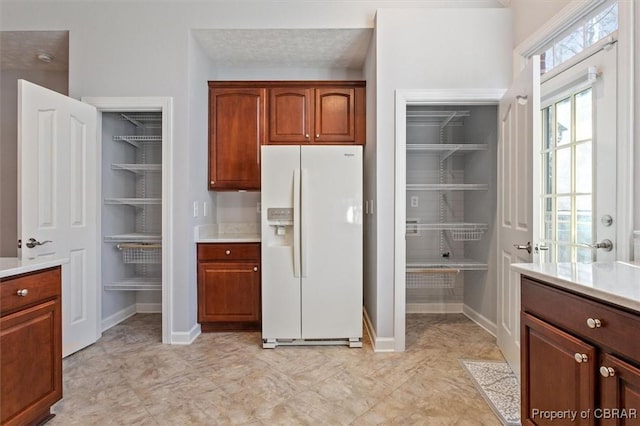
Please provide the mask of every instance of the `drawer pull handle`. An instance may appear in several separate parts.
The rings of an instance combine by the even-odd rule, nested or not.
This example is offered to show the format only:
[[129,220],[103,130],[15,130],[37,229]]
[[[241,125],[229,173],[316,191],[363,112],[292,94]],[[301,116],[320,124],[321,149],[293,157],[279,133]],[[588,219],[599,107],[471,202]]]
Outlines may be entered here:
[[258,267],[254,267],[253,270],[253,271],[257,272],[258,271]]
[[600,372],[601,376],[606,377],[604,378],[616,376],[615,375],[615,370],[611,367],[601,366],[600,368]]
[[574,358],[578,363],[584,363],[588,362],[588,356],[585,354],[575,353]]
[[231,251],[230,250],[226,250],[225,253],[226,255],[230,255],[231,253]]
[[599,328],[603,327],[602,326],[602,324],[601,320],[592,318],[588,318],[587,321],[587,326],[592,329]]
[[17,295],[22,297],[26,297],[28,294],[28,289],[20,289],[18,290],[17,291]]

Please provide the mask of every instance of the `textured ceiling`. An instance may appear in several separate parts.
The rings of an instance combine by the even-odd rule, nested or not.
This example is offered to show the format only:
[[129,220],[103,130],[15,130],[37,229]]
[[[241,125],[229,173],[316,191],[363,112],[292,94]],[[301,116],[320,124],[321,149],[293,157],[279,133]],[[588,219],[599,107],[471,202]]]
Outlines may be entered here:
[[[60,71],[68,70],[68,53],[69,35],[67,31],[0,31],[0,69],[7,70],[37,70]],[[47,53],[53,57],[52,63],[45,63],[35,58],[38,53]]]
[[[373,30],[366,29],[232,29],[194,30],[193,34],[212,61],[225,67],[243,67],[247,66],[312,68],[329,69],[362,69]],[[38,70],[61,71],[68,70],[68,52],[69,36],[67,31],[1,31],[0,36],[0,69],[9,70]],[[37,53],[48,53],[54,57],[53,63],[46,64],[36,59]]]
[[194,30],[193,33],[207,55],[216,63],[228,67],[239,67],[250,66],[273,67],[322,68],[362,69],[373,30],[366,28],[364,29],[232,29]]

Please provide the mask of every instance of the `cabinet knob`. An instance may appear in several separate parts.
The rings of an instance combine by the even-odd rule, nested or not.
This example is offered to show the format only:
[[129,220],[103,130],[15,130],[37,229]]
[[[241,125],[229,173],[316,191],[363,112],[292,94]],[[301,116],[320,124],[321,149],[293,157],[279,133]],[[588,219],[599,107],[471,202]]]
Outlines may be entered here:
[[600,368],[600,372],[601,376],[606,377],[604,378],[616,376],[615,375],[615,370],[611,367],[601,366]]
[[320,136],[320,134],[316,134],[316,138],[319,138]]
[[307,138],[309,138],[309,134],[305,134],[305,138],[309,139]]
[[258,271],[258,267],[257,266],[253,268],[253,271],[257,272]]
[[602,327],[602,321],[601,321],[597,318],[587,318],[587,327],[592,328],[598,328]]
[[599,319],[589,318],[587,320],[587,326],[592,329],[599,328],[602,326],[602,322]]
[[210,181],[210,185],[214,185],[216,183],[214,181]]
[[16,294],[19,296],[24,297],[28,295],[28,289],[19,289]]
[[231,253],[231,251],[230,250],[226,250],[225,253],[226,255],[230,255]]
[[579,363],[584,363],[588,362],[588,356],[585,354],[575,353],[574,355],[574,359]]

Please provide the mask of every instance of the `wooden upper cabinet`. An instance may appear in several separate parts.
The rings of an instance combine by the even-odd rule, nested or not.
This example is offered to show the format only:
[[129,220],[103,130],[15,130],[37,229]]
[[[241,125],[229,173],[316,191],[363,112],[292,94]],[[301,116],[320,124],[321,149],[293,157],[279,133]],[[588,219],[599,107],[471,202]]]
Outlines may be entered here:
[[364,145],[366,136],[366,103],[365,98],[366,86],[364,81],[209,81],[209,163],[208,188],[215,191],[260,190],[260,146],[264,144],[291,144]]
[[334,88],[323,88],[315,90],[315,107],[314,142],[356,142],[355,133],[355,89],[351,88],[342,89]]
[[269,115],[269,144],[365,144],[365,89],[364,82],[286,82],[287,86],[275,87],[270,88]]
[[260,190],[260,146],[265,143],[266,117],[266,88],[239,87],[235,88],[219,87],[210,84],[209,95],[209,190]]
[[313,89],[297,88],[273,88],[270,92],[270,125],[269,138],[272,143],[288,143],[297,144],[306,143],[311,141],[311,122],[313,103]]

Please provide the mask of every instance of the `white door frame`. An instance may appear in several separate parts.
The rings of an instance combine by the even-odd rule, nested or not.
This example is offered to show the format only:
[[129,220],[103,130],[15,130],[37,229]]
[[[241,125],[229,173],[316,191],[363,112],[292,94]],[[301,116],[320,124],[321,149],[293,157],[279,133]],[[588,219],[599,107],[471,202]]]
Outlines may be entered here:
[[400,352],[405,350],[406,285],[405,279],[406,265],[406,243],[405,238],[406,220],[406,105],[436,105],[440,104],[457,105],[497,105],[506,91],[502,89],[483,89],[479,90],[467,89],[442,89],[440,90],[396,90],[395,95],[395,194],[394,253],[394,351]]
[[[171,208],[173,199],[172,158],[173,130],[172,114],[173,102],[172,97],[83,97],[82,101],[95,106],[99,112],[98,117],[97,128],[99,145],[102,146],[102,112],[119,112],[126,111],[141,112],[160,111],[162,115],[162,343],[171,344],[171,339],[173,312],[172,296],[173,292],[173,240]],[[101,306],[102,284],[101,264],[98,262],[99,291],[98,292],[99,306]],[[101,176],[98,180],[97,195],[98,200],[102,200]],[[98,209],[98,235],[102,235],[101,222],[101,209]],[[98,166],[102,168],[102,149],[98,149]],[[98,238],[98,258],[101,257],[102,238]],[[96,172],[101,175],[101,168]]]
[[[640,15],[640,8],[635,1],[618,1],[618,23],[617,102],[617,132],[618,136],[617,151],[617,221],[616,238],[617,260],[631,260],[633,250],[634,206],[640,202],[635,199],[638,190],[633,177],[638,173],[635,169],[639,166],[637,162],[640,157],[639,150],[634,148],[635,125],[633,120],[636,107],[633,93],[637,92],[634,67],[637,45],[634,39],[636,30],[636,17]],[[513,49],[514,75],[518,75],[526,62],[526,58],[538,51],[556,35],[565,28],[590,11],[606,2],[606,0],[596,0],[588,2],[581,0],[571,0],[564,8]]]

